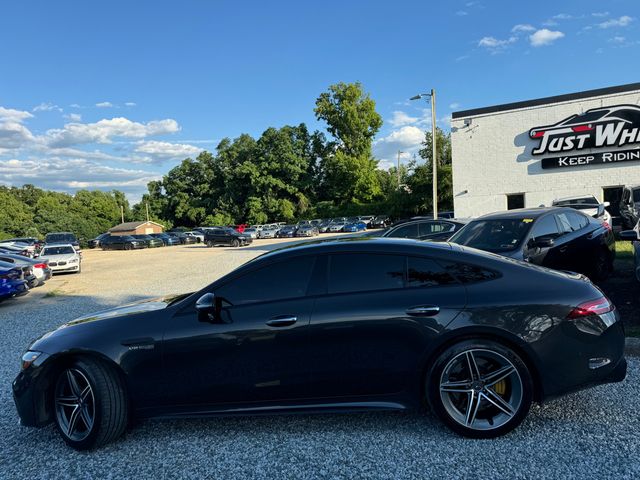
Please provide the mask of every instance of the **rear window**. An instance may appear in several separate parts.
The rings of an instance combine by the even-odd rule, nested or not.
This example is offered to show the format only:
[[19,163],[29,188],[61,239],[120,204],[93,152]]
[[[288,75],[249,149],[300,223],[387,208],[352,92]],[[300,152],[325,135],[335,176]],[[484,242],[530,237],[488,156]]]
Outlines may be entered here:
[[418,228],[418,223],[413,223],[411,224],[404,225],[396,228],[387,235],[385,236],[392,238],[410,238],[415,239],[419,237]]
[[380,290],[403,288],[404,284],[405,257],[400,255],[359,254],[361,253],[351,254],[331,255],[330,260],[328,293],[337,293]]
[[55,242],[62,243],[60,242],[72,243],[76,241],[75,235],[71,234],[63,234],[55,233],[53,234],[47,234],[45,238],[45,242],[51,243]]
[[507,219],[491,219],[474,221],[468,224],[451,237],[449,241],[471,247],[491,252],[503,252],[516,250],[527,235],[533,223],[533,218],[509,218]]

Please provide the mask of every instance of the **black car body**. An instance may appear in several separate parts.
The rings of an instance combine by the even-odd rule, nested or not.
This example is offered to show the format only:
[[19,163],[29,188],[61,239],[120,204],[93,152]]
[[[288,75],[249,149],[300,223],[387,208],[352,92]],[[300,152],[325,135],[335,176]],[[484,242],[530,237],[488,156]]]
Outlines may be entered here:
[[181,244],[190,244],[197,243],[197,238],[192,236],[186,235],[184,232],[180,231],[174,231],[166,233],[168,234],[168,235],[177,239],[180,243]]
[[152,237],[160,240],[163,242],[164,246],[171,246],[180,245],[180,239],[177,237],[170,235],[166,233],[153,233],[148,235]]
[[109,237],[111,235],[108,233],[104,233],[99,235],[93,239],[91,239],[87,242],[88,246],[88,248],[92,249],[95,248],[100,247],[100,243],[102,239]]
[[299,228],[295,225],[284,225],[278,230],[277,235],[278,238],[292,238],[296,236],[297,228]]
[[165,245],[162,239],[153,237],[147,234],[138,234],[134,235],[131,235],[131,237],[142,242],[144,242],[147,248],[156,248],[161,247]]
[[622,231],[618,234],[621,240],[629,240],[632,244],[633,251],[634,255],[634,267],[636,279],[640,282],[640,223],[637,223],[634,229]]
[[248,245],[252,243],[252,239],[250,235],[246,235],[242,234],[230,227],[213,227],[206,230],[204,235],[205,237],[205,243],[208,247],[219,246],[228,246],[239,247]]
[[619,210],[622,221],[623,228],[632,229],[637,224],[640,219],[640,185],[635,186],[624,186],[619,206]]
[[114,235],[111,235],[107,237],[102,239],[100,244],[103,250],[126,250],[141,249],[146,248],[146,242],[143,240],[138,240],[129,235],[122,235],[118,236]]
[[380,234],[381,237],[398,238],[407,238],[419,240],[442,241],[448,240],[452,235],[463,227],[466,223],[462,221],[452,220],[435,220],[426,219],[422,220],[412,220],[395,224]]
[[45,245],[64,244],[69,244],[73,246],[78,250],[80,249],[80,245],[76,235],[70,232],[54,232],[46,234],[44,241]]
[[[123,433],[129,418],[298,412],[419,409],[425,400],[451,429],[471,437],[496,437],[516,427],[526,415],[530,404],[590,385],[621,380],[626,376],[623,329],[615,308],[586,277],[554,271],[452,244],[386,239],[308,242],[264,254],[193,294],[147,301],[87,315],[52,331],[30,345],[22,360],[22,369],[13,383],[14,398],[23,426],[42,426],[54,420],[64,440],[76,449],[87,449],[107,442]],[[95,409],[99,418],[110,422],[93,422]]]
[[319,229],[313,224],[302,224],[304,225],[299,225],[295,231],[295,236],[300,237],[311,237],[315,236],[319,234]]
[[613,263],[615,256],[615,239],[610,226],[600,221],[571,208],[561,207],[544,208],[519,209],[489,214],[473,220],[451,237],[449,241],[555,269],[583,273],[597,280],[605,279],[613,269]]

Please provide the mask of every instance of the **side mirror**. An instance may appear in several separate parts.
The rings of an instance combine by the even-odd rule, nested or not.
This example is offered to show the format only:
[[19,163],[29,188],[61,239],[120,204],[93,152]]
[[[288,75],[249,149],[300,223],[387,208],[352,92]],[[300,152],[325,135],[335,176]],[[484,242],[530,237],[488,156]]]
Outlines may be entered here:
[[198,317],[199,321],[205,322],[218,323],[219,319],[219,303],[213,293],[209,292],[201,296],[196,302],[195,307],[198,313]]
[[635,241],[639,240],[638,235],[638,233],[634,230],[624,230],[626,231],[621,231],[619,234],[619,238],[622,240]]
[[551,238],[547,237],[543,237],[543,238],[534,239],[533,244],[535,247],[540,248],[549,248],[553,246],[555,241]]

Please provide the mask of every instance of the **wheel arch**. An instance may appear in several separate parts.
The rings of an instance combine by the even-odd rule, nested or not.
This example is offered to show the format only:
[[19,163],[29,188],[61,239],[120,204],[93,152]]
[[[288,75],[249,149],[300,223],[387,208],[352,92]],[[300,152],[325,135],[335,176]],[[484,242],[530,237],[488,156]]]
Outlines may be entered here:
[[535,402],[541,403],[545,397],[542,379],[539,366],[535,354],[527,344],[516,336],[506,331],[496,328],[478,327],[470,326],[460,328],[441,338],[427,353],[421,365],[420,374],[420,395],[424,394],[434,361],[448,348],[458,343],[469,340],[490,340],[499,343],[515,352],[522,360],[530,371],[533,383],[533,398]]

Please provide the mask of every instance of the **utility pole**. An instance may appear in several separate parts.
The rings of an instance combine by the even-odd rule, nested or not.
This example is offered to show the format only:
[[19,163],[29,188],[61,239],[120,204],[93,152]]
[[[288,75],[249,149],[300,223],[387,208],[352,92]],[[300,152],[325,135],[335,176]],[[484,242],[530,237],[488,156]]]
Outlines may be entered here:
[[124,206],[122,205],[120,206],[121,212],[121,220],[123,224],[124,222]]
[[148,223],[149,221],[149,211],[148,202],[145,202],[146,210],[146,217]]
[[412,97],[408,100],[420,100],[418,99],[429,97],[431,102],[432,126],[432,160],[433,204],[433,217],[434,219],[438,218],[438,204],[437,167],[437,160],[436,135],[437,131],[436,120],[436,94],[435,89],[431,89],[430,93],[419,94]]
[[398,149],[397,156],[397,178],[398,190],[400,190],[401,184],[400,164],[400,158],[401,154],[406,153]]

